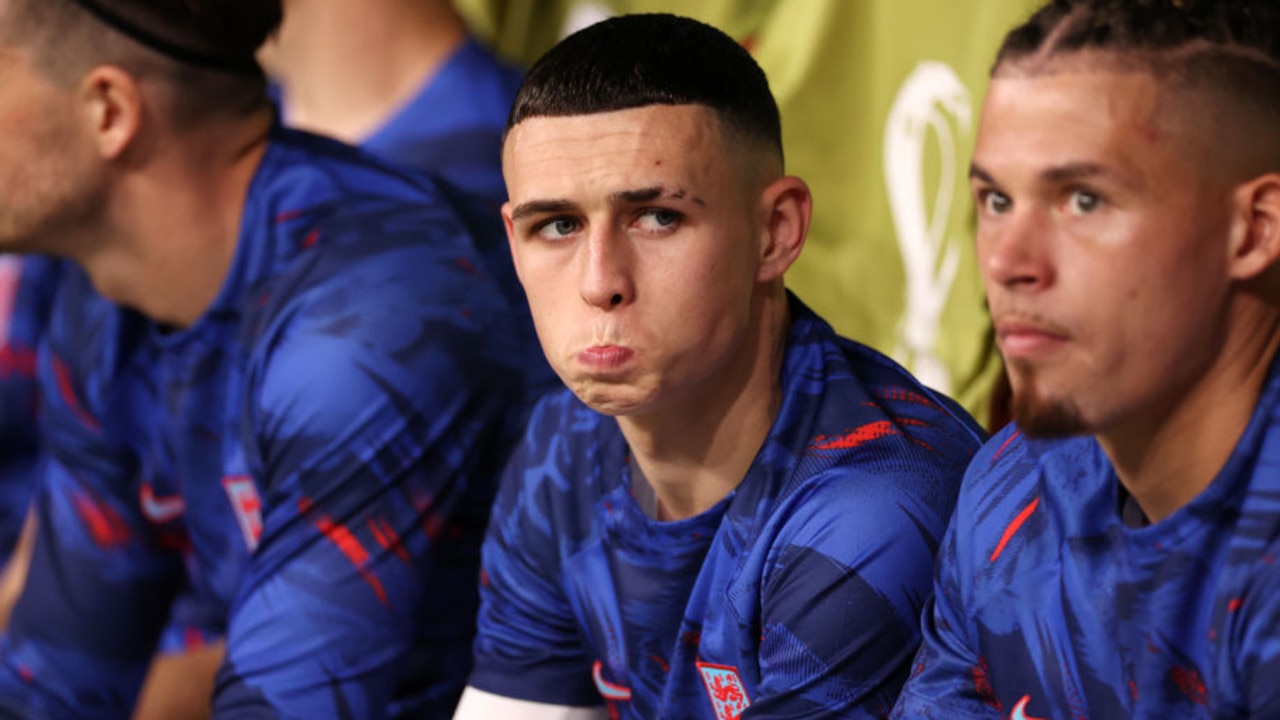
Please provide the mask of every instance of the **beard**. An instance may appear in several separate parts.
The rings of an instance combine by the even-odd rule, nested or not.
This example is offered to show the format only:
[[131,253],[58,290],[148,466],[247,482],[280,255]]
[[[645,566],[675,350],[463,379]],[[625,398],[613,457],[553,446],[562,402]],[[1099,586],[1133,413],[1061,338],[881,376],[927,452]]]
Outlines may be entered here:
[[[1045,396],[1040,390],[1033,370],[1024,368],[1018,374],[1020,382],[1013,383],[1011,415],[1023,433],[1030,438],[1047,439],[1061,438],[1087,434],[1088,427],[1077,405],[1070,398],[1054,398]],[[1010,367],[1011,383],[1014,372]]]

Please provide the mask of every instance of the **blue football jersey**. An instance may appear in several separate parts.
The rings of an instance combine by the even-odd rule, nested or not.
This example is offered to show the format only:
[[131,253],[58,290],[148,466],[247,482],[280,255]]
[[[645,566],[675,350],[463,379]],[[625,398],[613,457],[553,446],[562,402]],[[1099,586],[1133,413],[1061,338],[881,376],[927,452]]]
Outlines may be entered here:
[[1092,436],[1056,441],[1029,441],[1012,425],[1000,433],[977,455],[964,483],[954,520],[940,555],[934,604],[924,619],[925,643],[894,715],[900,718],[1011,718],[1015,720],[1087,718],[1217,719],[1280,718],[1280,384],[1280,373],[1274,367],[1263,395],[1237,447],[1211,484],[1187,505],[1161,521],[1145,526],[1123,522],[1121,487],[1112,465]]
[[919,614],[930,591],[933,560],[967,462],[981,443],[982,431],[952,402],[929,391],[886,357],[841,337],[793,297],[791,326],[782,374],[783,398],[777,417],[752,466],[735,491],[706,513],[676,522],[657,522],[644,513],[632,493],[627,446],[615,420],[589,409],[566,390],[540,403],[504,477],[485,544],[474,687],[498,695],[561,705],[608,705],[613,717],[737,719],[749,706],[751,717],[875,717],[889,712],[919,641]]
[[216,717],[304,716],[318,718],[445,717],[465,682],[474,627],[480,542],[503,459],[519,432],[526,370],[541,357],[531,329],[519,323],[454,209],[431,182],[375,162],[367,155],[330,141],[276,127],[246,197],[236,255],[217,299],[193,326],[165,328],[100,297],[80,270],[66,267],[38,362],[48,449],[36,502],[40,526],[28,583],[0,646],[0,708],[21,718],[127,718],[175,595],[184,585],[203,611],[214,608],[228,647],[213,703]]
[[37,349],[47,327],[47,319],[60,273],[61,261],[45,257],[8,255],[0,258],[0,564],[6,561],[17,542],[31,497],[39,454],[39,434],[37,430],[38,384],[36,379]]

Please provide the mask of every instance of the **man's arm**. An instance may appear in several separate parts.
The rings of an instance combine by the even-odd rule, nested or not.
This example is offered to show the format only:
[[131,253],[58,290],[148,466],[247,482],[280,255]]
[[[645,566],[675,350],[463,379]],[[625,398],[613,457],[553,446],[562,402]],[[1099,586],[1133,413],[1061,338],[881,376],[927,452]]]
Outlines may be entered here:
[[760,686],[744,718],[878,718],[887,715],[909,670],[911,658],[919,643],[919,612],[929,594],[935,546],[945,522],[936,509],[903,489],[915,484],[898,483],[895,478],[840,468],[812,481],[802,492],[788,499],[787,519],[773,542],[770,565],[765,568],[761,592]]
[[26,582],[0,646],[0,714],[26,718],[61,717],[94,719],[127,718],[141,684],[181,572],[181,558],[151,545],[147,528],[130,502],[109,495],[88,479],[90,472],[72,473],[57,460],[49,458],[35,502],[36,534]]
[[247,382],[252,486],[262,504],[262,531],[229,618],[226,658],[215,687],[215,717],[271,716],[281,711],[313,717],[377,718],[399,710],[436,717],[450,711],[465,682],[473,630],[479,543],[509,434],[506,423],[520,404],[519,357],[491,358],[488,334],[506,334],[505,307],[478,278],[470,279],[456,255],[436,251],[418,235],[412,243],[373,245],[370,256],[347,258],[338,281],[305,289],[264,328]]
[[913,664],[911,676],[904,687],[892,714],[895,719],[918,719],[997,720],[1002,717],[999,704],[988,682],[985,664],[979,657],[972,634],[972,624],[966,618],[965,561],[962,555],[963,539],[958,537],[963,529],[953,522],[947,533],[938,558],[933,594],[922,616],[923,642]]
[[567,534],[557,501],[565,496],[565,488],[582,479],[571,477],[561,465],[567,454],[563,439],[575,422],[565,412],[577,403],[567,391],[552,395],[535,407],[522,440],[506,468],[485,538],[474,668],[468,686],[485,693],[555,707],[597,708],[605,703],[591,680],[591,665],[577,619],[564,592],[560,553]]
[[[26,718],[127,718],[148,666],[157,637],[183,572],[180,553],[159,543],[136,501],[137,462],[116,434],[120,427],[107,419],[106,398],[93,390],[110,387],[114,372],[108,356],[83,331],[90,301],[85,278],[64,276],[37,365],[42,402],[41,432],[43,441],[32,508],[36,530],[25,585],[0,644],[0,712]],[[94,338],[108,343],[115,336],[117,316],[102,312],[96,317]]]

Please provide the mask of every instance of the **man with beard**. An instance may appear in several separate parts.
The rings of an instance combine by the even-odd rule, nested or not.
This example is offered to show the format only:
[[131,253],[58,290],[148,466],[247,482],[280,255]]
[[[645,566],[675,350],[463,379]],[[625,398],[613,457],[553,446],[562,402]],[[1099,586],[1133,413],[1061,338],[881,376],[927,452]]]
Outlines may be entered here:
[[983,111],[970,175],[978,212],[977,252],[998,339],[1012,383],[1015,422],[989,442],[972,463],[939,562],[933,603],[925,619],[925,644],[894,715],[903,718],[1277,718],[1280,710],[1280,372],[1275,361],[1280,332],[1280,8],[1274,2],[1054,0],[1006,36]]

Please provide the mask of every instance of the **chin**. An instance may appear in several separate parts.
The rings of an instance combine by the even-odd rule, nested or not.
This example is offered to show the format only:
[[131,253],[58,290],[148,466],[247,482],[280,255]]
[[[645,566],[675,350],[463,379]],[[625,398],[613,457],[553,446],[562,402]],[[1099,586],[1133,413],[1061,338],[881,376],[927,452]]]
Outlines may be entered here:
[[1024,434],[1033,438],[1061,438],[1087,434],[1091,431],[1077,403],[1071,397],[1056,397],[1042,394],[1033,382],[1013,391],[1011,411],[1012,416]]
[[591,379],[579,379],[567,384],[575,395],[587,406],[600,413],[615,417],[640,414],[648,410],[652,404],[652,394],[634,386]]

